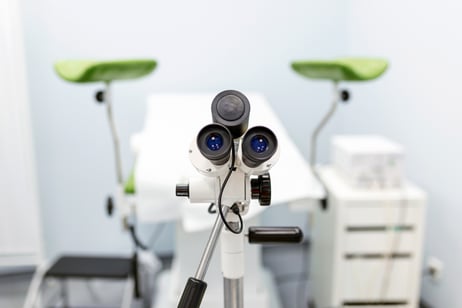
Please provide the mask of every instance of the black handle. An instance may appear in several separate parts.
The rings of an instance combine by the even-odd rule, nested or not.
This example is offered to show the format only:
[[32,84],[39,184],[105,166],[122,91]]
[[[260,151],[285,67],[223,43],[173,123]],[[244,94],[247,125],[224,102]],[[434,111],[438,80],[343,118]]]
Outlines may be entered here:
[[191,277],[188,280],[178,305],[178,308],[196,308],[200,307],[202,299],[207,287],[207,283],[205,282]]
[[249,243],[256,244],[273,244],[296,243],[300,243],[303,239],[303,234],[302,230],[298,227],[250,227],[248,233]]

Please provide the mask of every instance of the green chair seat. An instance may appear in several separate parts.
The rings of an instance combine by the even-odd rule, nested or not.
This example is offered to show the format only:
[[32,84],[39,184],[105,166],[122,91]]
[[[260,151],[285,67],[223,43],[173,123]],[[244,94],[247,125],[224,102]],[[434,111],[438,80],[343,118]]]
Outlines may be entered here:
[[133,169],[129,177],[125,183],[124,188],[124,190],[125,194],[132,195],[136,193],[135,182],[135,174],[134,169]]
[[335,81],[364,81],[376,79],[384,73],[388,66],[388,61],[384,59],[370,58],[338,58],[340,59],[328,60],[317,60],[295,61],[291,64],[292,68],[299,74],[305,77],[313,79],[325,79]]
[[107,82],[115,80],[120,80],[135,79],[147,75],[153,71],[157,65],[157,61],[150,59],[133,59],[131,60],[97,61],[87,60],[72,60],[58,61],[54,66],[58,75],[65,80],[78,83],[99,82]]

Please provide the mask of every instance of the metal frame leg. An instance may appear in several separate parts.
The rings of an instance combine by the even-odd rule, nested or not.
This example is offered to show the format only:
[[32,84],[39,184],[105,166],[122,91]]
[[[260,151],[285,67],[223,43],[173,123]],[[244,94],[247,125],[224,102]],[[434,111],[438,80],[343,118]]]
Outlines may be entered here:
[[121,157],[120,148],[119,136],[116,127],[113,115],[112,108],[112,95],[110,86],[110,82],[106,82],[105,84],[104,101],[106,105],[107,115],[108,120],[112,138],[114,150],[115,166],[116,170],[117,182],[119,185],[123,185],[123,177]]
[[[41,298],[41,291],[46,271],[47,271],[49,267],[48,264],[43,264],[37,268],[31,281],[26,297],[23,307],[24,308],[42,307]],[[38,305],[37,307],[36,302]]]
[[66,278],[62,278],[58,281],[60,281],[60,296],[63,308],[68,308],[69,306],[69,295],[67,285],[67,280]]
[[339,100],[339,94],[338,83],[334,81],[334,86],[333,88],[334,92],[334,96],[330,107],[328,111],[324,116],[320,122],[316,127],[311,136],[310,160],[310,165],[316,176],[315,168],[317,149],[317,139],[319,134],[324,127],[333,115],[335,113]]
[[131,306],[132,301],[134,297],[134,281],[132,277],[128,277],[130,278],[127,278],[127,282],[125,286],[123,294],[124,294],[122,299],[121,308],[130,308]]

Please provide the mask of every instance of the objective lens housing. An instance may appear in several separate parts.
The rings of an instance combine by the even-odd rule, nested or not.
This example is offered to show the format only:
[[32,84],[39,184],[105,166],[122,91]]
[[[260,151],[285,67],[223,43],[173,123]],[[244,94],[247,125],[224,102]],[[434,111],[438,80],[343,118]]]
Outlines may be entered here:
[[242,157],[243,161],[248,167],[253,168],[257,167],[263,163],[271,158],[276,152],[278,146],[278,142],[276,137],[274,133],[269,129],[265,127],[261,126],[257,126],[248,130],[245,135],[242,142]]
[[231,148],[233,144],[233,140],[232,136],[230,132],[225,126],[218,124],[209,124],[201,129],[197,136],[196,140],[198,148],[202,155],[212,162],[215,165],[223,165],[229,160]]
[[250,110],[250,105],[246,96],[240,92],[235,90],[227,90],[219,93],[214,99],[211,105],[213,122],[221,124],[228,128],[234,138],[238,138],[242,136],[247,129],[248,125]]

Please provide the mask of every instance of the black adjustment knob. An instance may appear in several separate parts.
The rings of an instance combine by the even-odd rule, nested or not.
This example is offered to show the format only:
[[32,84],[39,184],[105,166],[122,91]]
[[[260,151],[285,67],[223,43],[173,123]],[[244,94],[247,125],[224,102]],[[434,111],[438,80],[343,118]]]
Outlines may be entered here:
[[340,93],[340,97],[342,101],[343,102],[347,102],[350,98],[351,96],[349,91],[345,89],[343,89],[343,91],[342,89]]
[[248,237],[249,243],[254,244],[279,244],[300,243],[303,239],[303,234],[302,230],[298,227],[250,227],[248,231]]
[[105,94],[104,90],[100,90],[96,92],[95,97],[96,101],[99,103],[103,103],[105,99]]
[[177,184],[176,187],[176,196],[181,197],[189,197],[189,184]]
[[112,216],[112,215],[114,211],[114,204],[113,200],[111,196],[109,196],[108,198],[107,196],[106,205],[106,211],[108,215],[108,216]]
[[266,174],[261,175],[256,179],[252,179],[251,182],[251,198],[254,199],[258,199],[261,206],[269,206],[271,203],[271,182],[269,173],[264,173]]

